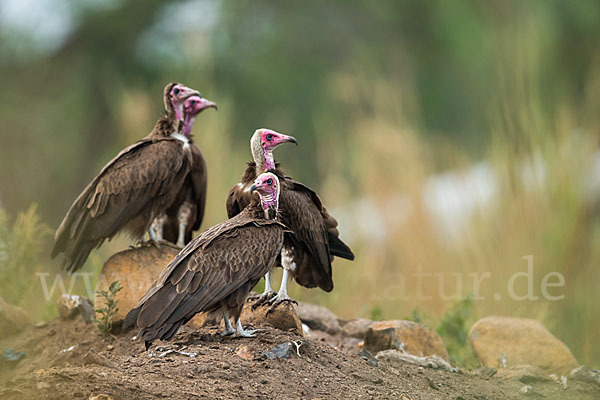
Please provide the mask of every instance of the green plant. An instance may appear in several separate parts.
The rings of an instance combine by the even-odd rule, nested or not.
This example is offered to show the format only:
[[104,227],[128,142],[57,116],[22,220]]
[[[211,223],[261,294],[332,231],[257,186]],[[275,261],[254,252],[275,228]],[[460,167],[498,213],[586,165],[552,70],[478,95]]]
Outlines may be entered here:
[[9,303],[24,306],[34,297],[31,292],[35,287],[37,277],[35,273],[41,269],[40,254],[44,251],[45,242],[51,232],[48,226],[41,222],[36,205],[32,205],[24,212],[19,213],[12,224],[6,211],[0,208],[0,292],[5,301]]
[[444,314],[437,327],[437,331],[443,339],[449,354],[451,363],[463,367],[476,367],[477,363],[471,348],[467,343],[469,323],[472,314],[473,298],[470,294],[469,296],[454,302],[450,308]]
[[95,310],[97,314],[101,314],[101,318],[95,320],[100,331],[107,333],[111,331],[112,325],[112,318],[118,310],[117,306],[118,302],[114,298],[118,292],[123,288],[117,279],[110,284],[108,290],[98,291],[97,292],[104,300],[104,307]]

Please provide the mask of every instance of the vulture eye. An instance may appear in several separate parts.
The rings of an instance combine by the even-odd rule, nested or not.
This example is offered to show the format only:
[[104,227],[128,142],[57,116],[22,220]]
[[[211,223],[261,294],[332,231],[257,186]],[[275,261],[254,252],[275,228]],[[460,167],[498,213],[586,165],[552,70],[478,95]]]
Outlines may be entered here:
[[180,89],[179,88],[175,88],[173,91],[174,94],[177,95],[180,93]]
[[273,136],[272,134],[268,134],[267,133],[266,138],[268,141],[272,141],[273,137]]
[[269,186],[273,184],[273,181],[270,177],[267,181],[267,183]]

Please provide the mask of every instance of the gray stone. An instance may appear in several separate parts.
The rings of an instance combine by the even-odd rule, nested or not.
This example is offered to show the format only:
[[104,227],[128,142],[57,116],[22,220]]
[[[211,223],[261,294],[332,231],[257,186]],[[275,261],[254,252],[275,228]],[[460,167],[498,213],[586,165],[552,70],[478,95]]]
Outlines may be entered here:
[[300,302],[299,303],[296,310],[301,321],[310,327],[311,329],[323,331],[332,334],[340,333],[341,329],[337,316],[328,309],[324,307],[308,303]]
[[343,331],[346,336],[362,339],[364,339],[365,335],[373,321],[368,319],[360,318],[356,318],[346,322],[343,326]]
[[584,365],[572,370],[569,375],[571,379],[595,384],[600,385],[600,371]]
[[265,351],[264,354],[267,358],[272,360],[277,359],[281,359],[281,358],[285,359],[289,358],[292,353],[293,349],[293,344],[290,342],[285,342],[271,348],[270,351]]

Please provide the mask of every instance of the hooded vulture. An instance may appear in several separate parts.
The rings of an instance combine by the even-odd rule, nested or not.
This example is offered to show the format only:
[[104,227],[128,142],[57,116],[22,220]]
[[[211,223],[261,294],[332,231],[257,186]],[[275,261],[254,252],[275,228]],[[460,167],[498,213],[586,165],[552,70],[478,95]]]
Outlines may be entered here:
[[284,301],[292,301],[287,294],[287,281],[290,273],[300,285],[309,288],[318,287],[328,292],[333,289],[331,262],[334,256],[354,260],[354,255],[349,247],[341,241],[337,227],[338,223],[327,211],[319,197],[313,190],[285,175],[274,161],[273,149],[284,142],[296,143],[295,138],[266,129],[258,129],[251,138],[251,148],[254,161],[249,163],[241,181],[230,190],[226,205],[229,218],[240,213],[251,200],[250,188],[256,176],[266,171],[270,171],[277,175],[281,183],[280,210],[281,221],[292,230],[293,234],[286,236],[281,256],[281,264],[284,270],[280,289],[276,296],[271,287],[269,272],[265,276],[265,292],[255,305],[267,302],[274,307]]
[[[147,230],[155,241],[157,236],[149,228],[154,218],[173,204],[179,194],[192,166],[193,160],[188,140],[185,134],[178,133],[179,125],[190,126],[198,113],[208,107],[213,107],[214,103],[202,98],[198,92],[178,83],[172,83],[166,86],[164,94],[166,113],[156,124],[153,130],[148,136],[123,150],[105,166],[76,199],[56,232],[52,258],[61,253],[65,253],[64,268],[70,272],[77,270],[83,265],[92,249],[100,246],[105,239],[110,239],[119,232],[126,231],[134,238],[141,240]],[[187,111],[184,116],[184,105]]]
[[[264,173],[257,178],[250,189],[259,193],[260,201],[254,198],[248,207],[234,217],[209,229],[191,241],[162,272],[154,286],[144,295],[136,307],[126,317],[122,328],[126,329],[137,326],[140,330],[137,336],[144,340],[147,349],[155,339],[169,340],[175,335],[179,328],[199,312],[216,312],[223,316],[225,324],[224,336],[237,332],[241,336],[252,337],[255,331],[243,329],[240,319],[240,313],[248,293],[256,284],[275,264],[282,247],[286,228],[277,218],[278,201],[280,188],[278,179],[273,173]],[[236,329],[231,325],[230,317],[235,321]]]
[[[159,240],[166,240],[182,248],[192,239],[192,233],[200,228],[204,216],[207,188],[207,174],[206,163],[201,151],[193,142],[191,134],[193,119],[189,120],[185,119],[182,125],[181,132],[191,153],[192,165],[182,188],[173,204],[155,219],[152,226]],[[216,104],[201,98],[196,100],[196,106],[217,108]],[[188,110],[184,108],[184,115],[187,115]]]

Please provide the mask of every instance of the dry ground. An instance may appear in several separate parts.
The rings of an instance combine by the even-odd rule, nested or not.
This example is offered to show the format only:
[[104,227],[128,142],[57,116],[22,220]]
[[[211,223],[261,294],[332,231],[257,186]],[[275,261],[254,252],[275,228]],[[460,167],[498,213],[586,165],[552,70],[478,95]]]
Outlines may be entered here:
[[[525,397],[555,399],[600,399],[600,388],[590,384],[569,381],[568,390],[551,381],[532,383],[536,394],[524,395],[519,390],[525,385],[521,381],[477,376],[469,372],[455,373],[421,368],[412,365],[379,363],[377,367],[369,365],[359,357],[340,352],[321,339],[304,338],[264,326],[255,339],[239,338],[220,338],[217,327],[206,327],[197,332],[185,327],[171,343],[157,343],[165,347],[145,352],[143,344],[131,340],[132,334],[119,336],[101,334],[93,324],[85,324],[78,318],[72,321],[53,321],[42,327],[32,328],[21,335],[0,339],[0,351],[9,348],[26,352],[26,357],[17,362],[1,361],[0,380],[0,399],[88,399],[90,395],[107,394],[116,399],[155,399],[160,398],[183,399],[318,399],[516,399]],[[302,341],[299,358],[294,352],[288,359],[268,359],[263,352],[278,344],[292,340]],[[255,348],[255,359],[246,361],[235,353],[243,344]],[[181,349],[184,345],[184,352],[196,353],[195,357],[174,352],[159,356],[170,349]]]

